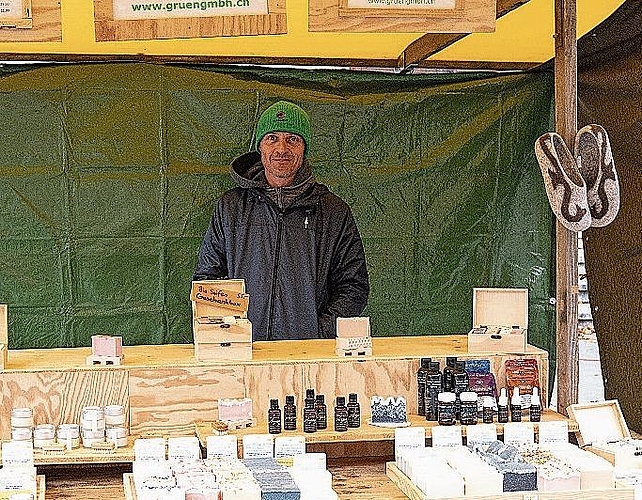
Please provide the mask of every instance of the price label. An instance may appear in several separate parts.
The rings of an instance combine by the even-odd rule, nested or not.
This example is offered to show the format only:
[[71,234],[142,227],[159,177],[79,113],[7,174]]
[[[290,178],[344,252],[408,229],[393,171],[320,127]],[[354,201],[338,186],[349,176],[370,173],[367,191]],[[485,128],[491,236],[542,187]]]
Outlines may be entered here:
[[166,443],[164,438],[137,438],[134,443],[134,455],[136,461],[164,461],[166,458]]
[[282,436],[274,438],[274,458],[286,458],[305,453],[305,436]]
[[4,467],[25,466],[32,467],[34,464],[34,460],[33,443],[30,441],[8,441],[2,443],[2,462]]
[[208,436],[206,440],[207,456],[208,458],[217,457],[221,457],[238,458],[238,441],[236,435],[222,435]]
[[568,422],[564,421],[551,421],[549,422],[539,422],[539,443],[543,445],[552,446],[559,444],[568,444]]
[[470,425],[466,427],[466,431],[467,445],[478,444],[484,444],[493,442],[497,440],[497,430],[495,424],[478,424],[476,425]]
[[243,436],[242,440],[243,444],[243,459],[252,458],[274,458],[274,436],[267,434],[250,434]]
[[168,438],[168,459],[171,460],[186,462],[193,462],[200,459],[200,445],[197,437],[193,436],[194,437],[172,437]]
[[462,430],[461,426],[436,426],[432,428],[432,447],[449,447],[460,446],[463,444],[462,435]]
[[424,427],[407,427],[403,428],[395,428],[395,456],[397,457],[405,451],[415,449],[421,449],[425,448],[426,438],[426,432]]
[[528,422],[511,422],[504,424],[504,443],[513,445],[534,444],[534,427],[532,423]]

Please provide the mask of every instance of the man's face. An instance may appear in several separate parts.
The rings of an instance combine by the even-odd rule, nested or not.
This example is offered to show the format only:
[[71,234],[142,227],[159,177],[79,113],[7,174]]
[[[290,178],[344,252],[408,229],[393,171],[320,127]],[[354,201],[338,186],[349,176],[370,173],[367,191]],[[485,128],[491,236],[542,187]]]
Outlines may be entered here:
[[305,147],[305,142],[301,136],[287,132],[270,132],[263,137],[259,144],[259,151],[261,155],[261,160],[264,167],[267,180],[271,187],[281,187],[290,185],[293,181],[296,174],[303,162]]

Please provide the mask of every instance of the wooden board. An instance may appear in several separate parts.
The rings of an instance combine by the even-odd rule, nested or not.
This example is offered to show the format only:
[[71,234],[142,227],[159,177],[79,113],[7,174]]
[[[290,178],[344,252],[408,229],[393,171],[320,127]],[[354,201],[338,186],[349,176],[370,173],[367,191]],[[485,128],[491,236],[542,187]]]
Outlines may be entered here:
[[33,407],[35,424],[51,423],[55,424],[80,422],[80,414],[83,407],[88,406],[124,405],[126,414],[129,410],[128,372],[117,370],[109,370],[89,371],[71,370],[69,371],[47,371],[31,373],[11,372],[2,373],[0,379],[0,419],[1,439],[8,440],[11,436],[11,410],[15,407]]
[[[440,500],[487,500],[601,500],[607,499],[612,500],[634,500],[635,496],[633,487],[623,486],[615,488],[600,490],[585,490],[553,492],[535,491],[502,493],[498,495],[454,497],[440,498]],[[410,481],[408,477],[399,470],[394,462],[386,463],[386,473],[391,480],[412,500],[425,500],[427,497]]]
[[59,0],[32,0],[32,28],[4,28],[0,29],[0,42],[58,42],[62,40],[61,9]]
[[0,304],[0,344],[3,344],[8,347],[8,306],[5,304]]
[[135,434],[141,434],[150,430],[186,424],[198,420],[213,420],[218,418],[217,402],[219,398],[240,398],[245,396],[244,379],[244,372],[242,367],[230,365],[222,367],[176,367],[141,369],[131,370],[130,376],[131,432]]
[[231,36],[287,34],[287,20],[285,4],[286,0],[268,0],[268,15],[227,16],[158,19],[124,20],[114,20],[113,11],[113,0],[94,0],[95,35],[96,41],[140,40],[174,38],[197,38]]

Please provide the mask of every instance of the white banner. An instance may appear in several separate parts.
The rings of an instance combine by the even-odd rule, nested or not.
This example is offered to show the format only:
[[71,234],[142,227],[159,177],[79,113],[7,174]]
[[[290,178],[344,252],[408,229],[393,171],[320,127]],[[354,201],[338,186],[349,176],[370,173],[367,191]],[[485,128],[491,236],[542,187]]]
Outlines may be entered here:
[[135,0],[113,0],[113,20],[120,20],[158,19],[175,18],[211,17],[226,16],[257,15],[268,15],[268,0],[159,0],[155,1]]
[[347,4],[348,8],[385,9],[401,9],[414,10],[437,9],[454,9],[456,6],[456,0],[347,0]]

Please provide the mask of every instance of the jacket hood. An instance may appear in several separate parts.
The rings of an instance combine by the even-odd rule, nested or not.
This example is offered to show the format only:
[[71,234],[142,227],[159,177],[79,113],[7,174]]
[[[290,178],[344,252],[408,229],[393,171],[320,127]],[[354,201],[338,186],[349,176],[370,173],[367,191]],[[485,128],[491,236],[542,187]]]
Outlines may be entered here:
[[[232,178],[241,188],[252,189],[256,190],[268,197],[282,209],[288,208],[295,203],[315,203],[319,196],[328,191],[327,187],[317,183],[314,177],[310,163],[305,158],[291,185],[280,188],[271,187],[267,181],[259,152],[253,151],[240,156],[233,161],[230,169]],[[309,196],[314,197],[312,201]]]

